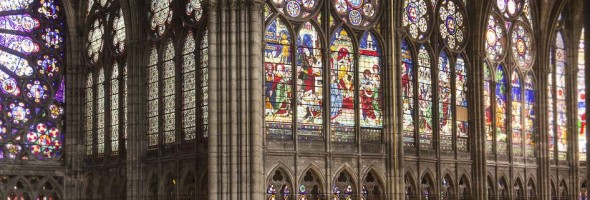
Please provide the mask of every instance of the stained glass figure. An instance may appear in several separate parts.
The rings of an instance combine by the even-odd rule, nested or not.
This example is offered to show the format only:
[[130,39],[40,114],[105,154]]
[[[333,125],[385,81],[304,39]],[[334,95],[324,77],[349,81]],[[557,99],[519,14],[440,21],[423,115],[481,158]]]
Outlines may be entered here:
[[298,125],[297,129],[300,138],[307,138],[307,136],[322,136],[323,112],[324,108],[323,91],[324,83],[322,70],[323,68],[321,42],[320,37],[314,26],[310,22],[306,22],[299,32],[297,40],[297,53],[296,58],[297,72],[297,121]]
[[414,65],[413,58],[411,50],[410,45],[406,40],[402,40],[401,45],[401,81],[402,103],[403,116],[402,125],[403,137],[404,145],[411,146],[415,146],[415,126],[414,119],[415,115],[414,106]]
[[526,157],[535,157],[535,144],[537,136],[535,134],[535,112],[534,105],[535,107],[535,89],[532,74],[529,73],[525,80],[525,98],[524,96],[525,103],[524,118],[525,116],[524,123],[525,137]]
[[469,135],[468,131],[469,123],[469,117],[467,95],[468,90],[467,79],[467,66],[462,54],[457,57],[454,73],[455,73],[455,99],[456,103],[455,107],[456,117],[456,121],[457,147],[459,151],[468,151],[468,147]]
[[367,27],[373,24],[376,20],[380,10],[380,1],[376,0],[331,0],[334,9],[339,17],[342,21],[351,25],[354,27]]
[[586,111],[585,88],[586,83],[585,78],[585,57],[584,34],[584,29],[582,29],[581,34],[578,50],[578,59],[577,85],[577,115],[578,138],[579,156],[579,160],[584,161],[586,160],[586,151],[587,153],[586,144]]
[[272,5],[275,6],[277,11],[282,14],[296,20],[306,19],[311,16],[317,13],[321,0],[272,0]]
[[502,21],[495,15],[489,15],[488,19],[486,35],[486,41],[485,45],[487,54],[487,56],[490,60],[497,61],[501,59],[504,53],[506,44],[506,39]]
[[265,110],[266,132],[272,137],[291,138],[292,132],[292,119],[293,115],[292,106],[292,69],[291,34],[283,20],[278,17],[269,23],[266,29],[265,36],[266,45],[264,51],[265,89]]
[[522,9],[523,4],[523,0],[496,0],[496,5],[498,9],[505,17],[509,17],[510,18],[515,17],[519,14]]
[[532,17],[532,12],[530,4],[530,0],[525,0],[523,7],[523,13],[526,17],[529,25],[533,28]]
[[119,128],[120,130],[119,123],[119,65],[115,63],[112,68],[111,78],[110,81],[111,85],[110,92],[110,101],[111,107],[110,105],[111,113],[110,111],[111,118],[110,122],[111,126],[110,132],[111,154],[117,154],[119,150]]
[[433,135],[433,111],[432,90],[431,65],[431,59],[430,54],[425,45],[421,45],[418,52],[418,107],[419,105],[418,114],[418,128],[420,143],[420,147],[426,149],[432,149],[433,147],[432,139]]
[[208,94],[209,87],[208,84],[208,79],[209,75],[208,70],[209,65],[208,44],[208,29],[205,29],[201,39],[200,52],[200,62],[201,72],[200,76],[201,80],[201,116],[202,114],[201,123],[201,127],[203,139],[208,137],[209,118],[208,115],[208,99],[209,101]]
[[196,66],[195,59],[195,53],[196,45],[194,37],[192,32],[189,32],[184,43],[183,55],[182,72],[183,73],[182,96],[183,101],[182,106],[182,115],[183,139],[188,141],[196,138],[196,97],[197,99],[195,87],[196,83],[196,75],[195,70]]
[[522,114],[523,109],[522,104],[523,106],[522,91],[522,85],[520,76],[517,71],[513,71],[511,77],[511,119],[510,124],[511,122],[512,140],[512,148],[514,156],[523,156],[522,145],[522,118],[523,112]]
[[176,77],[175,70],[175,63],[174,59],[175,55],[175,50],[172,41],[168,41],[164,49],[163,61],[162,65],[163,69],[163,95],[164,111],[163,120],[164,124],[163,131],[163,142],[166,144],[170,144],[176,142],[175,127],[176,123],[175,102],[175,92],[176,88],[175,81]]
[[172,0],[150,0],[150,11],[148,12],[148,16],[151,30],[153,31],[156,37],[160,37],[165,33],[166,27],[172,20],[173,12],[170,6]]
[[439,125],[440,146],[441,150],[453,150],[453,113],[451,83],[452,75],[451,62],[448,56],[446,51],[441,51],[438,60],[438,103],[438,111],[439,115],[438,119]]
[[381,47],[377,38],[372,32],[366,32],[361,38],[359,48],[360,57],[359,58],[359,68],[358,72],[359,82],[359,98],[360,104],[359,108],[361,133],[362,138],[364,142],[372,141],[376,142],[381,141],[381,133],[383,114],[383,108],[381,82],[382,65],[380,57],[381,55]]
[[442,38],[450,49],[457,50],[461,49],[464,45],[467,32],[467,25],[464,21],[465,13],[465,9],[457,1],[451,0],[443,0],[439,8],[439,31]]
[[333,34],[330,41],[330,48],[331,52],[330,63],[330,96],[331,105],[330,110],[330,114],[332,126],[332,133],[333,141],[340,142],[355,142],[355,137],[354,127],[355,125],[355,90],[354,86],[355,81],[354,68],[355,70],[354,57],[355,50],[352,43],[351,34],[340,26]]
[[404,7],[402,20],[402,24],[406,29],[412,39],[417,40],[423,40],[427,35],[431,27],[429,27],[431,18],[429,13],[430,5],[430,1],[424,0],[404,0]]
[[150,54],[149,61],[147,68],[147,92],[148,96],[147,101],[147,112],[148,122],[147,131],[148,147],[152,147],[158,145],[158,122],[159,110],[158,112],[159,104],[159,72],[157,64],[159,56],[155,47],[152,47]]
[[555,87],[556,111],[556,135],[558,154],[558,159],[563,160],[567,159],[568,137],[568,130],[567,126],[568,122],[568,117],[566,97],[567,93],[566,86],[566,56],[565,45],[561,31],[557,35],[555,43]]
[[532,65],[534,59],[534,55],[531,50],[535,48],[533,45],[533,38],[531,33],[529,29],[522,21],[518,21],[512,31],[511,35],[512,49],[512,56],[517,66],[524,70],[528,70]]
[[496,145],[497,143],[496,152],[500,155],[507,156],[507,146],[508,142],[506,133],[507,125],[507,121],[506,117],[508,108],[507,105],[507,80],[505,70],[503,65],[500,65],[496,68],[494,81],[495,87],[495,119]]

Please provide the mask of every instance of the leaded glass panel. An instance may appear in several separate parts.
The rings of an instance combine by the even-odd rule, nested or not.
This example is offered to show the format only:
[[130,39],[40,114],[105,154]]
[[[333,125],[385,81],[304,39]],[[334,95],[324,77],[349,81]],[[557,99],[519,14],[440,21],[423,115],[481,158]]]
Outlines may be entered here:
[[355,136],[354,127],[356,123],[355,116],[355,94],[354,84],[355,80],[354,69],[355,69],[354,54],[355,50],[352,43],[352,36],[348,31],[341,27],[338,27],[332,36],[330,42],[330,48],[331,52],[330,63],[331,67],[330,74],[331,79],[330,84],[330,101],[331,130],[333,141],[338,142],[355,142]]

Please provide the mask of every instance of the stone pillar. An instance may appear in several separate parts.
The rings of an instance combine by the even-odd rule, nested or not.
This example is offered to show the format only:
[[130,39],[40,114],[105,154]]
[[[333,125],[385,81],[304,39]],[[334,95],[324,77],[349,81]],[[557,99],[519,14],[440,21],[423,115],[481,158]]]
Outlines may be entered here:
[[66,85],[65,96],[67,105],[65,112],[65,141],[65,149],[66,155],[64,160],[65,164],[64,190],[62,192],[64,199],[81,199],[84,186],[82,180],[82,166],[84,155],[84,146],[83,144],[85,131],[83,131],[84,121],[84,95],[85,71],[83,67],[83,63],[82,40],[82,27],[78,26],[78,21],[80,12],[72,1],[64,1],[63,3],[67,28],[66,53],[66,59],[64,63],[65,68],[64,72]]
[[[484,42],[470,42],[467,46],[468,55],[471,60],[468,72],[469,79],[471,80],[468,84],[469,91],[468,96],[470,104],[470,118],[474,120],[469,122],[474,124],[469,126],[471,134],[470,143],[471,158],[473,162],[472,177],[472,199],[487,199],[487,169],[485,139],[486,135],[485,130],[485,118],[483,96],[483,88],[484,72],[483,68],[486,56]],[[494,6],[491,2],[477,1],[468,1],[467,10],[468,16],[482,16],[480,17],[468,17],[470,30],[470,41],[485,41],[485,26],[487,22],[486,7]]]
[[385,182],[387,199],[405,199],[405,186],[403,161],[404,159],[403,134],[399,131],[401,126],[401,119],[397,116],[401,116],[397,101],[400,97],[401,92],[398,91],[399,71],[401,65],[400,56],[400,46],[402,28],[397,29],[399,20],[395,20],[398,13],[397,10],[401,10],[403,4],[395,3],[391,1],[386,1],[389,3],[384,6],[390,7],[390,12],[384,12],[388,15],[384,15],[386,19],[384,24],[387,24],[386,30],[389,30],[389,34],[384,35],[386,42],[388,40],[390,48],[386,56],[389,60],[388,67],[384,67],[384,77],[393,77],[388,79],[393,81],[386,81],[383,90],[385,95],[384,108],[391,108],[385,113],[386,117],[384,133],[387,141],[386,145],[388,154],[386,174],[387,182]]
[[127,38],[126,44],[127,50],[127,66],[128,80],[126,83],[128,88],[127,95],[127,135],[126,164],[125,168],[126,178],[126,199],[146,199],[146,178],[143,172],[141,159],[145,152],[146,148],[145,128],[147,123],[144,117],[145,105],[144,97],[146,93],[143,82],[142,70],[145,63],[147,52],[146,54],[145,29],[142,27],[146,17],[145,1],[141,0],[123,0],[121,5],[125,18]]
[[209,159],[208,174],[209,199],[216,200],[242,199],[247,200],[263,199],[264,191],[262,135],[263,120],[262,77],[262,10],[263,0],[211,0],[209,6],[208,26],[209,30],[209,115],[210,119],[209,136]]

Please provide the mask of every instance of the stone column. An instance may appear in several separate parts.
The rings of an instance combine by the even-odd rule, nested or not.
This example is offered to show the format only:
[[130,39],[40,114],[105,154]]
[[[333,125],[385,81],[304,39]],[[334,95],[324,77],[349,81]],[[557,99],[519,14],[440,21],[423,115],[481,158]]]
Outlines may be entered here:
[[468,43],[466,52],[471,60],[468,72],[469,79],[468,86],[469,90],[468,97],[470,104],[470,118],[473,119],[469,128],[471,133],[470,144],[471,158],[473,162],[472,177],[472,199],[487,199],[487,170],[485,139],[486,135],[485,130],[485,118],[483,96],[483,88],[484,72],[483,68],[486,56],[484,43],[474,41],[484,41],[487,19],[486,11],[489,6],[494,6],[491,2],[477,1],[468,1],[467,10],[468,15],[470,32],[471,32],[470,39],[472,42]]
[[82,27],[78,26],[78,20],[81,13],[72,1],[64,1],[63,3],[67,28],[66,53],[66,59],[64,63],[65,68],[64,72],[66,85],[65,96],[67,105],[65,112],[65,142],[64,149],[66,153],[65,160],[65,174],[63,186],[64,190],[62,192],[64,199],[81,199],[83,189],[82,176],[82,166],[84,155],[84,146],[83,144],[85,131],[83,131],[84,121],[84,99],[85,71],[83,67],[83,63],[82,41]]
[[215,200],[244,199],[263,199],[264,192],[262,134],[263,95],[262,90],[262,29],[262,10],[263,0],[211,0],[209,6],[208,26],[209,30],[209,115],[210,119],[209,136],[209,159],[208,174],[209,199]]
[[127,50],[127,66],[128,80],[126,83],[128,88],[127,95],[127,130],[128,134],[127,138],[126,161],[125,171],[126,173],[126,199],[146,199],[146,178],[143,172],[141,157],[144,155],[146,148],[145,128],[147,123],[144,117],[145,103],[144,97],[146,93],[143,82],[142,70],[146,59],[146,50],[145,33],[143,23],[146,17],[145,0],[122,0],[121,5],[125,18],[127,38],[126,44]]

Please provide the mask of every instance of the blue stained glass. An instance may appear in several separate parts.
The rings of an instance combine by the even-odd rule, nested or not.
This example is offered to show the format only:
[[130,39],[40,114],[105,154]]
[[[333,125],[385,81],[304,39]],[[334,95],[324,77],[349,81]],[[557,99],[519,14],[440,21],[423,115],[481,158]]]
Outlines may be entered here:
[[62,66],[64,41],[61,2],[57,0],[2,0],[0,4],[0,55],[0,99],[5,106],[0,107],[0,114],[5,121],[0,122],[0,132],[6,132],[12,134],[0,135],[0,143],[2,147],[0,160],[15,159],[54,160],[60,159],[63,153],[62,147],[64,138],[62,131],[65,95],[65,79],[62,74]]
[[331,65],[330,84],[331,104],[330,113],[332,125],[332,130],[335,141],[344,142],[354,142],[354,136],[355,115],[354,108],[355,103],[354,96],[355,91],[354,84],[355,80],[354,71],[354,57],[353,53],[355,52],[352,42],[351,34],[341,27],[338,27],[332,36],[330,44],[331,53],[330,64]]

